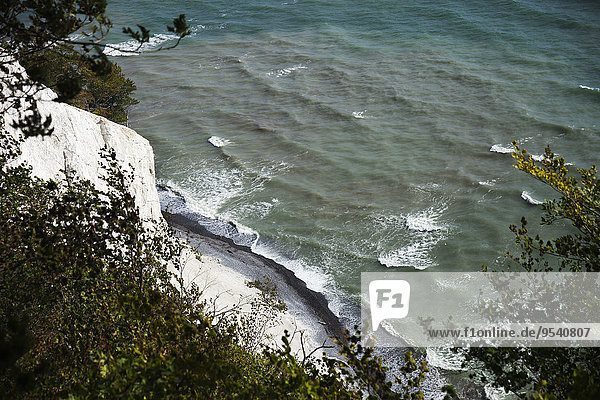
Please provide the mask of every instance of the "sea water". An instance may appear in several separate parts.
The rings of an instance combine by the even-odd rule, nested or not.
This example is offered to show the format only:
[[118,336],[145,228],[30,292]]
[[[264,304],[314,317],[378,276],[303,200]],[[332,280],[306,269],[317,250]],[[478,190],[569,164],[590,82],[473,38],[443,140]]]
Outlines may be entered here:
[[[539,156],[547,145],[577,167],[589,167],[600,159],[600,3],[595,1],[471,0],[358,1],[338,0],[227,0],[179,1],[117,0],[109,2],[108,11],[115,26],[107,41],[115,46],[106,51],[136,83],[139,102],[130,112],[129,125],[150,140],[155,151],[157,176],[164,206],[177,197],[186,199],[183,207],[206,216],[236,223],[246,233],[255,251],[270,256],[295,271],[312,288],[326,293],[336,313],[344,314],[344,303],[335,299],[357,299],[362,271],[478,271],[482,263],[501,269],[506,251],[516,251],[508,226],[527,216],[536,230],[541,212],[538,202],[557,196],[537,181],[512,167],[512,140]],[[175,38],[165,27],[178,14],[185,13],[192,31],[175,49],[155,51],[175,44]],[[151,41],[140,49],[119,31],[138,22],[151,30]]]

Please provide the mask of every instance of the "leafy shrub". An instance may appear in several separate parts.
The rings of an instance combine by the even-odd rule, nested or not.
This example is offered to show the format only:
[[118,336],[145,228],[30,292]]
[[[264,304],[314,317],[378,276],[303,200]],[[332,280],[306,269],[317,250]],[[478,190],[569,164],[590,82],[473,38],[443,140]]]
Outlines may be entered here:
[[[524,149],[519,148],[514,141],[515,151],[512,156],[516,161],[515,167],[553,189],[561,197],[556,200],[546,200],[542,206],[543,214],[540,224],[549,226],[560,221],[570,221],[569,230],[560,237],[545,239],[530,232],[531,228],[524,216],[521,220],[521,226],[511,225],[510,230],[515,234],[515,242],[521,250],[520,254],[505,254],[511,265],[528,272],[552,271],[587,272],[600,272],[600,185],[597,178],[597,169],[595,164],[588,169],[576,168],[578,178],[569,169],[565,158],[557,157],[547,146],[543,160],[537,161]],[[490,373],[489,378],[493,384],[524,395],[530,394],[536,399],[596,399],[599,391],[600,371],[597,367],[600,349],[596,347],[567,347],[563,348],[474,348],[466,352],[467,366],[473,369],[483,367]]]
[[[418,367],[409,359],[403,393],[393,393],[380,359],[373,357],[372,349],[360,347],[358,337],[351,336],[342,341],[342,354],[347,361],[325,358],[324,365],[312,360],[298,360],[292,356],[288,337],[283,337],[283,348],[251,352],[240,332],[245,331],[244,322],[214,323],[210,314],[177,289],[166,267],[174,260],[179,260],[182,248],[165,227],[151,231],[144,227],[127,187],[129,177],[118,168],[114,153],[106,149],[103,153],[108,191],[99,191],[88,182],[69,176],[62,182],[42,181],[31,176],[29,168],[11,164],[18,153],[18,142],[2,131],[0,135],[0,320],[0,393],[10,399],[63,398],[163,398],[342,399],[381,398],[423,398],[419,391],[427,366]],[[272,284],[255,282],[251,285],[264,291],[259,300],[281,311],[285,307],[276,299]]]
[[107,60],[96,61],[74,50],[73,46],[62,45],[40,51],[23,58],[21,61],[31,79],[53,89],[59,96],[58,101],[62,101],[104,117],[121,124],[127,124],[128,109],[138,102],[131,96],[136,87],[132,80],[125,77],[120,67],[116,64]]

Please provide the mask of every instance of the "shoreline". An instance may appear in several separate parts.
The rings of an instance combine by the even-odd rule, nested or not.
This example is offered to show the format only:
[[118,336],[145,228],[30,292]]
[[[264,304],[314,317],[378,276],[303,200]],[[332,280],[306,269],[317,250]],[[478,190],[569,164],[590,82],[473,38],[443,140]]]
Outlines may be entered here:
[[308,288],[305,282],[296,276],[294,272],[273,260],[259,254],[254,253],[250,247],[243,245],[237,244],[230,238],[213,233],[196,221],[184,215],[163,211],[163,216],[172,228],[188,236],[189,245],[199,251],[201,255],[215,258],[225,267],[235,271],[250,280],[262,279],[267,275],[276,286],[280,296],[287,305],[290,312],[295,314],[302,322],[310,327],[316,343],[331,342],[331,337],[340,339],[344,330],[344,326],[338,317],[329,309],[329,303],[323,294]]

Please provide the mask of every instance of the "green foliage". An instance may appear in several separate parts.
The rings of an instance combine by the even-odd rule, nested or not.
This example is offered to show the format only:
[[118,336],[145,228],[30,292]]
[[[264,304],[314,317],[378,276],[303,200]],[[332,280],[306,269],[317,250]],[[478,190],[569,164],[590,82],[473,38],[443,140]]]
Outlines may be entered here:
[[[566,397],[569,400],[595,400],[600,398],[600,386],[595,381],[593,377],[581,368],[576,368],[572,375],[573,383]],[[554,394],[548,392],[548,384],[546,381],[542,381],[539,388],[531,398],[533,400],[556,400],[560,398]]]
[[[323,357],[323,364],[310,358],[299,361],[292,356],[288,335],[282,338],[283,348],[250,352],[242,333],[248,331],[249,318],[218,320],[195,302],[198,290],[181,290],[172,284],[179,281],[169,273],[166,266],[180,258],[181,248],[166,229],[150,230],[144,227],[127,187],[129,178],[118,168],[113,151],[104,150],[107,191],[101,191],[69,174],[62,182],[42,181],[31,176],[28,167],[11,165],[18,153],[18,142],[5,134],[0,123],[0,335],[0,394],[12,399],[63,398],[152,398],[361,399],[365,393],[371,398],[399,399],[422,398],[421,387],[427,365],[417,366],[409,353],[399,393],[393,392],[385,368],[370,348],[361,347],[357,336],[345,337],[341,349],[346,361]],[[6,110],[12,107],[26,111],[23,119],[14,124],[27,136],[52,134],[51,117],[42,118],[37,110],[35,94],[41,81],[58,91],[60,99],[124,123],[134,86],[104,54],[102,42],[112,24],[105,14],[106,0],[6,0],[0,7],[0,99]],[[268,318],[285,309],[271,283],[251,283],[263,293],[252,306]],[[167,29],[179,35],[174,47],[191,31],[182,14]],[[123,31],[142,44],[150,40],[150,32],[138,24],[139,32],[126,27]],[[14,60],[28,63],[30,77],[14,68]]]
[[600,185],[596,176],[597,170],[595,165],[588,169],[577,169],[579,182],[575,176],[570,176],[565,158],[555,157],[550,148],[546,148],[545,155],[541,162],[535,162],[525,149],[521,149],[515,144],[516,152],[512,154],[516,161],[516,168],[529,174],[554,190],[560,195],[560,200],[546,200],[542,206],[544,213],[541,224],[548,225],[560,220],[568,220],[576,231],[550,240],[544,240],[537,235],[533,237],[529,236],[526,218],[522,218],[521,227],[511,226],[511,230],[515,233],[517,243],[522,249],[522,255],[509,257],[528,271],[552,270],[554,265],[558,270],[600,272]]
[[77,52],[70,46],[63,45],[37,52],[22,59],[21,63],[26,69],[29,76],[34,80],[54,90],[59,95],[58,100],[107,118],[115,122],[123,124],[127,123],[127,114],[129,107],[138,103],[131,95],[136,88],[132,80],[125,77],[120,67],[114,63],[108,61],[105,68],[99,69],[93,61]]
[[[24,330],[31,339],[30,347],[13,356],[14,362],[2,370],[1,392],[18,394],[31,389],[31,397],[60,396],[75,383],[78,372],[91,368],[89,360],[92,352],[115,342],[127,342],[150,321],[127,319],[126,313],[136,309],[124,305],[129,295],[149,310],[160,305],[163,291],[168,294],[170,277],[165,268],[168,259],[176,254],[177,248],[172,241],[165,240],[159,235],[151,236],[144,231],[132,198],[126,191],[126,178],[116,167],[113,153],[107,152],[105,156],[108,175],[106,180],[110,188],[106,193],[99,192],[88,183],[69,177],[65,183],[46,182],[31,178],[26,168],[7,166],[8,157],[2,157],[0,184],[0,238],[0,333],[6,347],[19,339],[17,333]],[[28,384],[20,387],[21,380]],[[3,135],[4,142],[11,139]]]
[[[113,24],[105,14],[107,0],[5,0],[0,7],[0,102],[6,109],[13,107],[24,111],[23,119],[14,123],[26,136],[51,135],[51,117],[42,118],[37,109],[36,93],[42,88],[37,83],[50,82],[59,93],[59,101],[73,101],[77,105],[121,123],[126,122],[126,110],[133,100],[130,95],[134,88],[133,83],[123,77],[119,68],[108,60],[103,50],[107,45],[102,42]],[[166,28],[178,35],[178,41],[167,49],[177,46],[183,37],[191,32],[183,14],[173,20],[173,25]],[[125,31],[142,44],[150,39],[150,31],[140,26],[142,34],[126,27]],[[28,58],[33,78],[14,68],[14,61],[27,62]],[[59,75],[53,76],[54,70]]]
[[[174,260],[181,260],[182,246],[173,239],[167,228],[147,230],[126,187],[130,178],[118,168],[113,151],[104,150],[106,191],[100,191],[88,183],[70,175],[62,182],[44,181],[31,177],[28,167],[11,164],[18,154],[18,142],[3,131],[0,135],[0,309],[0,393],[7,399],[61,398],[80,399],[146,398],[341,399],[423,399],[420,388],[427,370],[426,364],[417,364],[409,353],[398,384],[401,392],[394,392],[381,360],[373,355],[373,349],[361,347],[359,336],[349,336],[340,341],[343,360],[324,357],[322,362],[312,358],[296,359],[292,354],[288,335],[284,337],[281,348],[250,351],[241,333],[248,330],[247,319],[219,319],[196,303],[197,295],[193,290],[183,292],[172,283],[178,280],[166,269]],[[249,283],[261,291],[253,309],[272,317],[285,309],[270,280]]]
[[[536,162],[525,149],[521,149],[514,143],[516,151],[513,155],[516,161],[515,168],[527,173],[554,190],[561,196],[558,200],[546,200],[542,206],[544,213],[541,224],[551,225],[560,221],[570,222],[571,231],[559,237],[547,240],[530,234],[527,220],[523,216],[520,227],[511,224],[510,229],[515,235],[515,240],[522,253],[518,255],[507,253],[507,258],[526,271],[530,272],[559,270],[600,272],[600,187],[598,183],[596,166],[586,169],[576,169],[580,179],[570,175],[567,161],[553,154],[550,148],[546,148],[544,159]],[[600,372],[597,361],[600,357],[600,348],[479,348],[466,351],[466,365],[472,368],[485,367],[493,384],[520,393],[533,393],[532,398],[545,400],[556,399],[577,399],[596,398],[599,388]]]
[[421,389],[426,375],[429,370],[426,361],[417,362],[413,357],[413,353],[409,350],[405,354],[405,363],[400,369],[401,375],[393,380],[388,380],[388,368],[383,364],[383,360],[374,353],[374,348],[361,345],[360,332],[357,330],[355,335],[350,336],[346,330],[344,340],[336,341],[340,348],[340,353],[345,360],[325,359],[325,362],[329,369],[330,374],[334,376],[338,374],[344,379],[347,386],[352,388],[362,398],[372,400],[377,399],[400,400],[424,400],[424,395]]
[[14,69],[13,63],[41,51],[51,48],[60,43],[70,42],[69,35],[77,31],[86,37],[82,47],[82,54],[89,54],[90,58],[100,63],[105,62],[106,58],[97,44],[105,37],[111,25],[110,20],[105,16],[106,0],[57,0],[53,1],[39,0],[5,0],[0,7],[0,84],[4,90],[0,94],[0,102],[7,108],[13,107],[26,110],[26,119],[16,123],[26,136],[47,135],[51,133],[51,118],[42,118],[37,109],[35,95],[39,87],[25,74]]
[[246,312],[239,310],[235,313],[233,323],[237,323],[238,327],[237,332],[237,336],[241,345],[247,350],[251,352],[257,352],[267,337],[267,331],[279,324],[282,313],[287,311],[287,306],[283,300],[279,297],[276,284],[272,282],[269,277],[264,277],[263,280],[259,280],[247,282],[247,286],[258,289],[258,296],[250,300],[250,309]]

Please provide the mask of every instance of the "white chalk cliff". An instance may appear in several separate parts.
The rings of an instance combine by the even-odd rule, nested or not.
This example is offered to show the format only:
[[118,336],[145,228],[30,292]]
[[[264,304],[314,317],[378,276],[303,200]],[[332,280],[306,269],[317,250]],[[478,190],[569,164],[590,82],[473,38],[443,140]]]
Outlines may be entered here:
[[[99,116],[63,103],[52,101],[57,96],[49,89],[44,89],[36,94],[38,101],[38,108],[42,116],[52,115],[53,134],[47,137],[37,137],[27,138],[21,146],[22,154],[17,162],[23,161],[31,166],[33,175],[43,179],[61,179],[65,176],[61,170],[73,171],[78,177],[91,181],[98,189],[105,189],[105,184],[101,178],[102,172],[100,151],[106,145],[115,151],[117,159],[124,170],[133,170],[133,179],[129,186],[129,190],[134,197],[141,217],[158,221],[162,219],[160,204],[155,184],[153,149],[148,141],[133,130]],[[10,124],[19,117],[19,112],[13,108],[4,112],[5,128],[10,134],[19,134]]]

